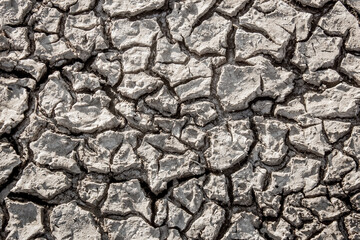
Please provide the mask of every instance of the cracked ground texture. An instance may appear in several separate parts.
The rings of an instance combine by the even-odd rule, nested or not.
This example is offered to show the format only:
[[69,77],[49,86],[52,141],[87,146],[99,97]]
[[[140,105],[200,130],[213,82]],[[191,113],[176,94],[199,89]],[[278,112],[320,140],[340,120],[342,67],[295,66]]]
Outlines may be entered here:
[[75,239],[175,240],[288,239],[360,239],[360,49],[360,0],[83,0],[0,0],[0,239],[38,240]]

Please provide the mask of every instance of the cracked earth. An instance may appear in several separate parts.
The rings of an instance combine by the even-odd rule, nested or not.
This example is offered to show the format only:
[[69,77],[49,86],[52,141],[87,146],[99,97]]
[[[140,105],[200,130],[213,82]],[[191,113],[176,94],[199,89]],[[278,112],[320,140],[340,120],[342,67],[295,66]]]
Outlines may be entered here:
[[55,0],[0,0],[0,239],[39,240],[70,239],[200,240],[261,239],[360,239],[360,107],[360,0]]

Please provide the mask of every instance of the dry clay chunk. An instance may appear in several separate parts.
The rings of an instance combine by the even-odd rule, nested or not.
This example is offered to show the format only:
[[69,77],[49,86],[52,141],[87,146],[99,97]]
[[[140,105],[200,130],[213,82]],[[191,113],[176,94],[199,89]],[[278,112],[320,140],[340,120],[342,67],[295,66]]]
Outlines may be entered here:
[[263,35],[259,33],[253,32],[248,32],[238,27],[235,34],[235,43],[236,47],[235,56],[236,60],[241,61],[258,54],[263,53],[272,55],[275,59],[280,60],[285,57],[285,52],[284,45],[278,44],[270,40]]
[[43,115],[50,117],[53,113],[56,107],[61,103],[64,105],[66,104],[70,104],[72,101],[72,96],[69,91],[67,85],[63,79],[60,74],[60,72],[54,72],[54,73],[48,76],[48,82],[47,82],[42,90],[39,94],[39,106],[40,110],[45,114]]
[[243,239],[247,239],[266,240],[260,234],[258,230],[260,226],[261,222],[259,218],[253,214],[248,212],[239,212],[241,213],[234,214],[231,219],[231,224],[229,229],[225,234],[222,240],[233,240],[234,235],[235,236],[239,236]]
[[302,201],[302,205],[303,205],[311,210],[315,215],[319,217],[320,221],[326,221],[335,219],[349,211],[345,204],[340,200],[336,198],[331,198],[329,201],[326,197],[322,196],[323,197],[319,197],[307,199],[303,199]]
[[104,221],[105,229],[107,230],[108,234],[110,240],[125,239],[139,239],[156,240],[160,239],[160,230],[153,227],[147,223],[140,217],[133,216],[124,220],[120,220],[105,219]]
[[133,212],[137,212],[141,214],[150,221],[151,210],[150,207],[150,199],[146,197],[144,192],[140,185],[140,182],[137,180],[132,180],[122,183],[115,183],[110,185],[107,198],[101,210],[105,214],[116,214],[125,215]]
[[260,142],[256,144],[259,148],[259,155],[263,163],[270,165],[278,165],[282,162],[284,158],[287,153],[288,148],[285,143],[286,135],[288,131],[288,127],[280,121],[274,120],[266,120],[262,117],[256,117],[254,119],[259,136]]
[[257,190],[261,191],[264,185],[266,170],[259,167],[255,168],[249,163],[242,168],[238,171],[232,174],[231,177],[233,184],[233,189],[234,203],[236,204],[248,206],[252,204],[253,200],[253,196],[252,191],[256,189]]
[[208,78],[212,77],[212,70],[210,64],[212,63],[208,59],[202,60],[198,60],[194,58],[190,58],[189,62],[183,63],[176,63],[179,61],[174,60],[169,63],[157,62],[156,63],[152,70],[154,71],[169,81],[171,87],[175,87],[190,80],[201,78]]
[[152,108],[160,112],[162,115],[167,116],[171,116],[176,114],[178,106],[178,100],[177,96],[173,97],[171,93],[166,86],[163,86],[158,92],[152,95],[146,97],[145,100],[146,104]]
[[15,168],[22,163],[21,162],[20,158],[16,153],[11,145],[7,143],[0,143],[0,160],[1,158],[0,165],[0,185],[7,181],[14,168]]
[[210,174],[206,183],[203,188],[205,193],[207,197],[215,201],[218,201],[224,203],[228,203],[229,201],[228,188],[228,182],[225,176],[226,175],[220,175]]
[[352,15],[340,1],[338,1],[328,13],[321,18],[318,25],[324,30],[328,33],[332,35],[344,36],[349,29],[352,28],[358,27],[358,22],[355,16]]
[[331,146],[326,142],[325,136],[322,132],[322,126],[323,125],[320,124],[316,125],[305,128],[298,127],[297,125],[291,127],[290,134],[289,132],[289,137],[290,143],[300,150],[306,151],[320,156],[324,156],[326,152],[331,150]]
[[186,0],[179,2],[174,2],[173,7],[171,14],[167,15],[166,21],[170,30],[170,33],[175,40],[180,41],[189,36],[195,23],[216,3],[216,0]]
[[237,14],[239,10],[243,9],[249,1],[250,0],[223,0],[219,5],[217,9],[217,11],[232,17],[236,15]]
[[41,60],[49,62],[51,66],[55,66],[60,65],[67,61],[77,58],[77,55],[75,51],[67,46],[66,42],[63,38],[59,38],[59,36],[55,34],[47,35],[44,33],[34,33],[35,45],[35,50],[34,55],[38,57]]
[[10,133],[11,129],[21,122],[24,118],[24,113],[28,108],[28,93],[26,89],[20,85],[16,84],[2,84],[4,81],[5,83],[9,80],[0,78],[0,136],[4,133]]
[[143,12],[148,11],[154,10],[160,8],[165,4],[165,0],[150,0],[152,1],[144,0],[105,0],[102,6],[105,12],[109,14],[111,17],[122,16],[134,16]]
[[35,23],[34,28],[34,30],[49,33],[58,33],[60,29],[60,25],[62,14],[61,12],[60,12],[55,8],[44,7],[35,14],[34,19]]
[[107,189],[106,178],[105,178],[101,175],[94,176],[90,175],[87,175],[84,179],[79,182],[78,188],[77,190],[79,194],[80,199],[87,203],[91,205],[97,205],[102,199]]
[[167,188],[167,182],[178,178],[187,177],[203,173],[204,169],[202,165],[199,161],[199,156],[195,153],[191,151],[187,151],[181,155],[170,154],[166,154],[162,157],[162,153],[144,140],[141,145],[137,150],[138,155],[142,158],[147,172],[149,184],[152,191],[158,193],[163,190]]
[[152,92],[163,85],[163,82],[158,78],[149,75],[143,72],[139,72],[141,73],[133,74],[125,74],[123,79],[121,83],[118,88],[118,91],[124,96],[133,99],[137,99],[143,95]]
[[325,68],[332,67],[335,63],[335,61],[340,54],[340,48],[342,44],[342,38],[338,37],[330,37],[326,35],[322,29],[317,28],[311,37],[305,42],[301,42],[297,43],[294,56],[291,61],[296,65],[302,70],[306,70],[307,68],[311,71],[315,71],[321,68]]
[[159,33],[160,29],[155,20],[149,19],[134,21],[130,21],[126,19],[119,19],[111,23],[111,33],[110,31],[113,46],[120,50],[131,47],[136,46],[140,46],[151,47],[153,40],[157,35]]
[[184,210],[180,208],[170,201],[167,201],[168,205],[168,211],[167,226],[171,228],[176,227],[180,229],[180,230],[184,230],[187,225],[191,219],[191,215]]
[[133,73],[141,71],[143,71],[146,69],[149,62],[149,58],[151,53],[150,48],[146,47],[132,47],[124,52],[122,55],[122,59],[124,71],[124,73]]
[[360,150],[359,146],[360,140],[360,128],[359,126],[355,126],[354,128],[353,126],[352,132],[350,138],[345,141],[344,146],[344,151],[350,155],[355,157],[358,158],[359,158],[360,154]]
[[327,89],[321,93],[309,92],[304,95],[305,103],[307,112],[314,117],[325,118],[331,118],[338,117],[343,118],[350,117],[354,117],[358,114],[359,110],[358,105],[360,94],[360,89],[347,84],[348,83],[341,83],[333,87]]
[[211,168],[218,170],[224,170],[231,167],[236,164],[240,162],[248,155],[248,151],[251,145],[254,140],[253,133],[250,128],[250,124],[248,120],[239,120],[237,121],[229,121],[221,126],[217,126],[211,129],[208,133],[210,137],[210,146],[204,153],[205,157],[209,164]]
[[337,181],[341,181],[344,176],[349,172],[356,167],[355,161],[350,157],[337,150],[333,150],[331,154],[328,157],[328,165],[325,172],[324,181],[327,182]]
[[52,231],[53,236],[58,240],[63,239],[89,239],[100,240],[101,238],[99,227],[96,225],[94,217],[90,212],[86,211],[81,208],[73,201],[66,204],[57,205],[50,213],[50,227]]
[[324,70],[320,70],[315,72],[311,72],[304,74],[303,75],[303,80],[307,82],[316,86],[319,86],[324,83],[327,84],[331,84],[338,83],[342,80],[341,76],[334,70],[332,69],[328,69]]
[[190,228],[185,235],[191,239],[196,239],[199,235],[203,239],[215,239],[225,219],[225,210],[218,205],[212,202],[204,204],[204,210],[202,214],[192,224]]
[[90,67],[101,75],[107,79],[106,84],[113,86],[119,81],[122,70],[121,65],[117,58],[117,55],[113,56],[112,55],[114,54],[108,53],[110,54],[103,53],[99,53]]
[[331,0],[299,0],[299,2],[305,5],[311,6],[312,7],[319,8],[323,7],[326,3],[330,1]]
[[192,213],[196,213],[199,210],[204,199],[204,195],[202,189],[201,183],[202,182],[197,179],[192,179],[188,181],[173,189],[173,197],[178,201]]
[[77,141],[72,140],[71,138],[64,135],[54,133],[50,131],[45,131],[37,141],[30,143],[30,148],[34,154],[34,161],[42,165],[48,166],[53,169],[63,169],[73,173],[80,173],[80,169],[76,161],[76,151],[75,149],[78,144]]
[[182,155],[166,154],[163,158],[158,161],[154,160],[150,162],[147,168],[148,176],[150,184],[152,191],[157,193],[167,188],[167,183],[172,180],[202,174],[205,170],[203,164],[199,162],[199,156],[195,153],[191,151],[187,151]]
[[73,106],[59,104],[57,111],[55,119],[59,125],[63,126],[67,128],[73,132],[78,133],[84,132],[87,133],[91,133],[108,129],[114,128],[120,125],[123,119],[114,115],[108,110],[109,105],[111,100],[103,90],[97,90],[94,95],[88,94],[77,94],[77,101]]
[[110,130],[101,133],[96,136],[96,138],[88,138],[87,144],[83,144],[80,146],[78,151],[80,159],[84,164],[87,169],[92,172],[105,173],[110,173],[110,166],[111,156],[113,156],[116,150],[123,141],[123,137],[120,133]]
[[[104,50],[108,47],[106,42],[101,23],[101,19],[96,17],[94,12],[78,15],[72,15],[68,16],[65,23],[64,36],[70,43],[72,47],[76,49],[76,53],[81,59],[85,61],[91,56],[92,52]],[[86,39],[86,41],[83,40]]]
[[0,3],[0,15],[2,19],[2,22],[0,23],[0,27],[4,24],[11,24],[11,25],[15,24],[19,24],[23,21],[25,16],[31,9],[35,1],[33,0],[5,0]]
[[7,225],[5,230],[8,234],[6,239],[31,239],[37,235],[43,233],[45,229],[42,223],[42,220],[44,216],[44,208],[30,202],[19,202],[13,201],[9,199],[5,199],[6,206],[9,213],[9,221]]
[[[224,110],[228,111],[241,110],[247,108],[250,101],[256,98],[261,92],[261,88],[260,83],[261,79],[257,71],[254,67],[240,67],[230,65],[223,67],[217,87],[216,91],[221,101]],[[242,79],[241,83],[238,79]]]
[[182,104],[181,107],[181,113],[180,111],[181,116],[188,115],[194,118],[196,125],[203,127],[204,126],[210,122],[216,119],[218,115],[215,106],[212,102],[204,101],[196,101],[196,102],[189,104]]
[[274,67],[270,61],[260,56],[249,58],[246,62],[252,66],[247,66],[241,67],[234,65],[227,65],[222,68],[219,80],[216,87],[216,92],[225,111],[229,112],[243,110],[248,108],[250,102],[259,96],[270,97],[279,102],[283,101],[286,96],[291,93],[294,87],[293,81],[295,76],[292,72],[288,71],[281,67]]
[[346,54],[345,58],[342,61],[340,66],[340,70],[351,78],[359,85],[360,85],[360,57],[356,56],[352,54]]
[[221,55],[225,55],[226,50],[227,46],[227,35],[231,29],[232,25],[231,21],[227,20],[219,15],[215,13],[212,17],[206,20],[200,25],[193,30],[191,35],[185,39],[185,43],[189,46],[189,49],[199,55],[209,54],[213,53]]
[[262,10],[260,11],[255,8],[252,8],[239,18],[239,22],[240,26],[244,26],[248,29],[264,32],[272,41],[279,45],[286,45],[292,36],[293,35],[297,41],[301,41],[306,39],[309,33],[311,26],[312,14],[299,11],[296,10],[284,1],[257,1],[264,3],[274,3],[274,9],[268,13],[263,13]]
[[359,239],[360,237],[360,214],[356,213],[351,213],[350,215],[346,216],[344,222],[345,222],[345,226],[349,235],[349,238],[352,239]]
[[52,172],[44,168],[38,167],[32,163],[29,163],[25,168],[22,173],[21,177],[14,188],[13,187],[12,192],[20,193],[24,193],[38,197],[47,200],[51,199],[57,195],[71,187],[71,182],[69,178],[63,173],[59,172]]

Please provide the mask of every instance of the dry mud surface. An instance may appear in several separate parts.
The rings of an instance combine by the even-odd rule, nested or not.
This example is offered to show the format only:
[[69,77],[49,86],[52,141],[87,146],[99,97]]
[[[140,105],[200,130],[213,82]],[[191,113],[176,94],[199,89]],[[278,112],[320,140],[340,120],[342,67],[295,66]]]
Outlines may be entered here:
[[0,239],[38,240],[67,239],[183,240],[188,239],[220,240],[241,239],[251,240],[268,239],[360,239],[360,121],[359,117],[360,81],[360,0],[35,0],[0,0]]

